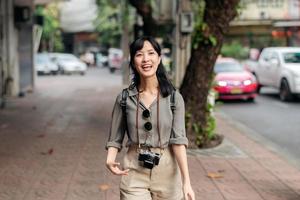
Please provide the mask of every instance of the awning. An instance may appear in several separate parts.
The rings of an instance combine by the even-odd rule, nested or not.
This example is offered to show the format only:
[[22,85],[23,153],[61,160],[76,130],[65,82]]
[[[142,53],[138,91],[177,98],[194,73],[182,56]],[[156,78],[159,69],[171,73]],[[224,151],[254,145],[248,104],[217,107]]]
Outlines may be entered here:
[[275,27],[300,27],[300,21],[276,21],[278,22],[274,22],[273,25]]

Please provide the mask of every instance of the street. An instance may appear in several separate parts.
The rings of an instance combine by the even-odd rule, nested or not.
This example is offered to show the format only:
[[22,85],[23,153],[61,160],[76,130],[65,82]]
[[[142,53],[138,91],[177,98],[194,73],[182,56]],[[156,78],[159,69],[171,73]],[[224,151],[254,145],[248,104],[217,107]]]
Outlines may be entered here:
[[261,94],[256,98],[255,103],[251,103],[242,101],[227,101],[218,106],[217,110],[221,111],[231,118],[241,123],[247,129],[249,134],[259,134],[265,138],[267,142],[272,142],[271,146],[287,158],[294,161],[296,164],[300,164],[300,136],[299,138],[300,130],[300,101],[299,99],[292,102],[284,102],[280,101],[277,91],[271,88],[262,88]]
[[114,200],[118,199],[118,177],[111,177],[105,167],[106,152],[104,148],[108,133],[111,110],[113,103],[112,99],[116,96],[121,86],[121,75],[110,75],[108,68],[102,69],[93,68],[88,70],[86,76],[76,75],[53,75],[38,76],[35,90],[32,94],[28,94],[23,98],[10,98],[5,109],[1,110],[0,121],[0,200],[33,200],[42,199],[47,200],[107,199]]
[[[115,97],[121,89],[121,71],[111,75],[107,68],[89,68],[85,76],[75,75],[39,76],[36,83],[36,89],[22,98],[8,98],[6,109],[0,110],[0,199],[7,200],[119,200],[119,186],[120,177],[112,175],[105,167],[106,152],[104,148],[109,130],[111,112]],[[225,141],[217,148],[208,150],[188,149],[188,160],[192,184],[198,200],[231,200],[235,199],[256,200],[284,200],[299,199],[300,177],[300,171],[265,147],[264,143],[259,143],[252,140],[229,123],[216,112],[217,132],[225,136]],[[118,156],[117,161],[122,162],[124,150]],[[235,105],[231,102],[228,106]],[[261,104],[253,104],[254,107]]]

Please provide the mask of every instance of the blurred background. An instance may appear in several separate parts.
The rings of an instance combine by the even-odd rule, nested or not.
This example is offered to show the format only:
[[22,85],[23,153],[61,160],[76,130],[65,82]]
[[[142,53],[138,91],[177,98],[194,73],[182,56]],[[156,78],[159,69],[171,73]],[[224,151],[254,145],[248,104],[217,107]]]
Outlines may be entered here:
[[[175,85],[179,86],[184,75],[184,71],[189,59],[192,42],[191,37],[193,30],[193,19],[197,20],[201,14],[196,6],[192,6],[192,10],[185,11],[184,3],[177,4],[175,0],[168,0],[162,1],[152,0],[150,4],[151,9],[141,14],[141,9],[138,9],[138,1],[74,0],[16,0],[12,1],[1,1],[0,38],[0,54],[1,58],[0,67],[1,72],[0,81],[0,98],[2,102],[5,95],[11,96],[24,95],[28,90],[32,90],[35,84],[36,74],[58,74],[78,72],[83,75],[88,68],[97,67],[107,67],[112,73],[121,68],[125,69],[124,82],[128,82],[127,62],[128,58],[128,43],[141,34],[155,32],[156,37],[163,47],[163,61],[168,72]],[[238,9],[239,14],[230,24],[229,32],[225,36],[221,52],[223,56],[236,58],[243,63],[248,70],[253,71],[262,48],[270,46],[298,46],[300,42],[299,0],[259,0],[255,1],[241,0]],[[193,17],[189,13],[196,13]],[[148,23],[146,27],[142,24]]]
[[[129,44],[136,38],[143,35],[150,35],[155,37],[162,47],[162,61],[169,78],[183,95],[186,107],[187,133],[190,143],[201,148],[216,140],[217,136],[215,116],[222,116],[234,126],[265,146],[271,145],[272,149],[299,167],[300,99],[300,0],[84,0],[0,0],[0,199],[86,199],[99,199],[99,189],[92,188],[100,182],[110,181],[110,185],[113,189],[102,195],[102,199],[118,199],[117,180],[110,177],[104,167],[105,155],[104,147],[108,135],[112,104],[121,87],[129,84],[132,77],[128,66],[129,54]],[[254,187],[261,184],[272,197],[263,199],[280,199],[280,195],[286,195],[284,199],[299,199],[299,186],[295,198],[287,195],[290,188],[278,187],[279,198],[268,178],[264,181],[260,175],[269,173],[254,171],[249,176],[256,175],[262,183],[258,184],[244,177],[228,183],[224,182],[226,186],[233,182],[239,185],[241,180],[245,180]],[[199,175],[201,158],[195,164],[193,178],[198,182],[204,177]],[[245,199],[243,190],[235,189],[230,191],[240,199]],[[270,160],[260,157],[261,152],[251,151],[262,162]],[[294,172],[288,175],[299,185],[299,181]],[[209,167],[224,164],[224,161],[208,163]],[[248,147],[252,150],[252,145],[245,142],[239,148]],[[201,195],[206,191],[198,189],[198,195],[205,199],[210,199]],[[100,190],[105,192],[107,185],[101,185]],[[272,169],[276,164],[270,162],[268,166]],[[287,180],[276,177],[279,183]],[[279,171],[285,176],[287,171]],[[281,174],[274,170],[273,175]],[[60,179],[69,180],[68,184]],[[39,184],[45,187],[39,189]]]

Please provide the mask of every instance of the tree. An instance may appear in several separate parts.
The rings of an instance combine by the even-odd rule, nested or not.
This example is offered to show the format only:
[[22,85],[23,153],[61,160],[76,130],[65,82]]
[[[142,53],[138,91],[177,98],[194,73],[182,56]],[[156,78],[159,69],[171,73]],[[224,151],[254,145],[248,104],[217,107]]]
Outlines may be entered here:
[[[141,17],[142,15],[143,23],[144,23],[142,28],[144,35],[146,35],[155,36],[157,31],[157,27],[156,29],[157,24],[152,16],[152,8],[151,4],[149,0],[129,0],[129,2],[132,6],[136,8],[137,12]],[[137,29],[140,27],[134,27]]]
[[212,119],[210,115],[210,108],[206,101],[214,78],[213,67],[216,59],[221,49],[225,33],[228,31],[230,21],[237,15],[237,7],[240,0],[204,0],[204,7],[203,20],[197,23],[194,32],[193,41],[193,47],[190,60],[188,65],[186,71],[180,90],[184,98],[186,104],[187,124],[187,131],[189,139],[193,141],[198,146],[205,144],[209,139],[209,129],[213,127],[209,123]]
[[54,51],[62,51],[63,49],[63,45],[62,40],[61,31],[59,28],[60,24],[59,21],[59,17],[58,4],[59,3],[55,2],[51,3],[44,7],[42,6],[38,6],[35,11],[35,15],[42,16],[44,20],[43,27],[42,26],[43,30],[41,41],[41,50]]
[[[193,9],[196,4],[197,8],[195,11],[196,19],[196,24],[192,38],[193,42],[191,56],[180,90],[184,98],[186,105],[186,118],[188,138],[191,142],[191,146],[202,146],[210,140],[212,136],[211,133],[214,128],[214,121],[210,111],[210,104],[207,103],[207,99],[212,83],[214,74],[213,71],[213,66],[222,46],[224,36],[229,27],[229,23],[237,14],[237,7],[240,0],[197,0],[193,1]],[[142,16],[144,23],[143,30],[145,35],[156,35],[153,31],[157,25],[152,16],[152,10],[150,0],[129,0],[130,4],[136,8],[138,13]],[[183,6],[189,6],[191,0],[183,0]]]
[[95,21],[97,31],[100,33],[99,42],[104,46],[109,47],[113,46],[114,47],[119,47],[120,45],[120,41],[122,32],[122,28],[120,24],[121,19],[120,18],[120,12],[121,6],[120,1],[98,0],[97,0],[98,10],[98,15],[96,20]]

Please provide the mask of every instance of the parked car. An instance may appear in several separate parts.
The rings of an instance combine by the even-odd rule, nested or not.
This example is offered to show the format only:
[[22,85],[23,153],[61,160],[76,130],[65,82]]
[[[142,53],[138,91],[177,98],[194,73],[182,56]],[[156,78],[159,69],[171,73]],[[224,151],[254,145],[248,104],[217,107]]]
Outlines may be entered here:
[[121,49],[113,48],[109,48],[108,51],[108,66],[110,70],[111,74],[112,73],[116,72],[114,71],[121,68],[122,64],[123,53]]
[[97,66],[106,67],[108,66],[108,56],[104,55],[104,54],[99,52],[99,53],[96,54]]
[[256,69],[258,65],[258,61],[256,60],[246,59],[248,60],[244,60],[241,64],[243,65],[244,69],[254,74]]
[[273,87],[279,89],[279,96],[282,101],[287,101],[291,100],[296,96],[300,96],[300,48],[296,47],[269,47],[264,49],[260,55],[258,65],[255,70],[254,73],[257,78],[259,85],[259,89],[264,86],[268,86]]
[[72,54],[62,53],[51,53],[50,56],[53,61],[59,66],[59,71],[60,69],[61,73],[69,73],[67,74],[74,73],[79,73],[82,75],[84,75],[85,74],[87,69],[87,65],[78,58]]
[[59,69],[57,65],[51,61],[51,60],[48,54],[46,53],[37,53],[35,57],[35,67],[38,74],[57,74]]
[[214,88],[217,93],[217,99],[243,99],[253,101],[257,95],[256,91],[257,87],[256,79],[253,74],[245,70],[238,61],[232,58],[218,58],[214,67],[214,71],[216,74],[215,79],[215,83]]

